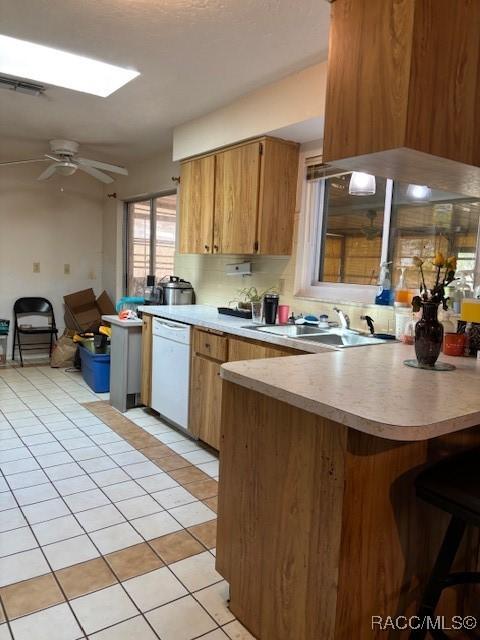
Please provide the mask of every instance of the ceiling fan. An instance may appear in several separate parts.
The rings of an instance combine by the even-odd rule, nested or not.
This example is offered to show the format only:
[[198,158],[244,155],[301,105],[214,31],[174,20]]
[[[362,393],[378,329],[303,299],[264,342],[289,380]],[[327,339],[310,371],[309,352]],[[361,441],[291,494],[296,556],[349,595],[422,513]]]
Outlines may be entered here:
[[32,159],[20,160],[8,162],[0,162],[0,166],[7,165],[23,164],[37,162],[54,161],[38,176],[38,180],[46,180],[50,178],[55,174],[64,176],[68,176],[72,175],[78,170],[82,171],[106,184],[112,183],[114,179],[104,171],[126,175],[128,175],[128,170],[123,167],[99,161],[77,156],[79,145],[77,142],[59,139],[49,141],[51,154],[45,153],[44,157]]

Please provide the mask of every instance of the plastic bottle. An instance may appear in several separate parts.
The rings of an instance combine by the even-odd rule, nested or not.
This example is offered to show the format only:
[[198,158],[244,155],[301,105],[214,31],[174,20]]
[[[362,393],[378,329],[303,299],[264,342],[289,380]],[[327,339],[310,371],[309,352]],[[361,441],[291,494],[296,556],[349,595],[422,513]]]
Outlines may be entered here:
[[380,265],[381,266],[380,279],[379,285],[375,299],[375,304],[382,305],[392,305],[392,295],[391,282],[390,271],[388,266],[391,262],[385,262]]
[[400,276],[398,284],[395,290],[395,306],[403,307],[404,305],[405,307],[409,306],[410,300],[410,292],[406,285],[405,278],[405,271],[406,267],[400,267]]
[[456,284],[455,289],[453,293],[453,312],[460,315],[461,311],[462,301],[466,298],[471,298],[473,294],[471,287],[467,284],[466,278],[467,274],[472,273],[469,271],[459,271],[459,278]]

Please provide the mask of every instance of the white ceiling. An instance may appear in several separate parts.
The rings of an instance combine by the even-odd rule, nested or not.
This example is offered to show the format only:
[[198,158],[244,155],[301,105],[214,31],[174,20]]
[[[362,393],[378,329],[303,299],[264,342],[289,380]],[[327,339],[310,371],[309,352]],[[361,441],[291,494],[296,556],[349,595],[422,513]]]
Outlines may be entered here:
[[173,127],[225,104],[254,89],[325,58],[328,44],[329,3],[319,0],[163,0],[0,0],[0,33],[63,49],[110,63],[137,69],[142,75],[106,99],[52,87],[41,98],[0,90],[0,160],[15,159],[47,151],[47,139],[66,138],[80,141],[82,154],[125,163],[141,157],[146,157],[170,145]]

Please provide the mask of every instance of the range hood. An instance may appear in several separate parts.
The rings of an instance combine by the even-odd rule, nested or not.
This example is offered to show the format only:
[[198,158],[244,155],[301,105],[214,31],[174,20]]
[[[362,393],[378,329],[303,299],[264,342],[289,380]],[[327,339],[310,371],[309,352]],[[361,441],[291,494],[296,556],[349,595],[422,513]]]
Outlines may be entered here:
[[480,28],[480,0],[332,0],[323,161],[339,169],[360,171],[415,184],[427,184],[442,190],[480,197]]

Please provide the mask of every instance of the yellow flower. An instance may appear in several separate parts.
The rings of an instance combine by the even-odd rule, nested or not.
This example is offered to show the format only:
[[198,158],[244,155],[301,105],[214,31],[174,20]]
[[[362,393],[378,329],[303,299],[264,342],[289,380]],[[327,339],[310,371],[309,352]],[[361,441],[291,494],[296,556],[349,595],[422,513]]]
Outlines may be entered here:
[[420,267],[423,265],[423,260],[421,260],[418,256],[414,256],[412,259],[415,266]]
[[457,260],[455,256],[451,256],[447,258],[445,265],[445,267],[450,271],[455,271],[456,269],[457,264]]
[[437,252],[434,259],[433,264],[436,267],[443,267],[445,264],[445,259],[444,255],[440,252]]

